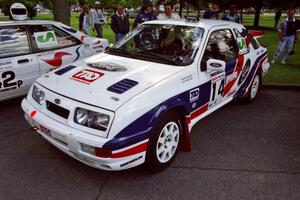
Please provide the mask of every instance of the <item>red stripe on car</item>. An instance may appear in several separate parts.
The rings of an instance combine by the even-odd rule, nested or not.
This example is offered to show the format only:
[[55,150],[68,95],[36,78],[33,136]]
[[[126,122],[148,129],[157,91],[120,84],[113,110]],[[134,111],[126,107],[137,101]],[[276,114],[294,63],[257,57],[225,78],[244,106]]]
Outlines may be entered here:
[[146,151],[148,144],[148,142],[144,142],[146,143],[143,143],[132,148],[125,150],[121,152],[115,153],[112,154],[111,158],[120,158],[129,156],[140,153]]

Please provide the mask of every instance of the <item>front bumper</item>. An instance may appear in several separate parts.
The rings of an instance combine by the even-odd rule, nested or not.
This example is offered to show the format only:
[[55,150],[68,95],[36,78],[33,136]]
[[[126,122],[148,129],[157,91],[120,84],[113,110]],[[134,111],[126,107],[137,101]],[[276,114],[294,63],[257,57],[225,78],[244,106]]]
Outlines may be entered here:
[[[109,141],[108,139],[95,136],[79,130],[68,126],[50,117],[39,111],[25,98],[22,102],[22,108],[25,114],[25,117],[31,126],[44,138],[53,145],[70,156],[90,166],[100,169],[112,171],[117,170],[122,170],[134,167],[139,165],[145,162],[146,151],[148,140],[145,140],[130,146],[112,152],[112,157],[108,158],[103,158],[90,154],[86,152],[82,149],[82,145],[87,145],[93,147],[101,148],[105,143]],[[139,151],[136,150],[138,146]]]

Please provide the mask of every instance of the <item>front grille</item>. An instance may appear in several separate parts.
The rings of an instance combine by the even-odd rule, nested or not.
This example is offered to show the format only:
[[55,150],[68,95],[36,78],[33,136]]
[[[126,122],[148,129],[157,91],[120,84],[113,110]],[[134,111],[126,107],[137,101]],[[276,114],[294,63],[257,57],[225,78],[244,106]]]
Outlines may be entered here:
[[55,104],[51,102],[47,101],[46,103],[47,107],[48,110],[57,115],[63,118],[67,119],[69,115],[70,111]]

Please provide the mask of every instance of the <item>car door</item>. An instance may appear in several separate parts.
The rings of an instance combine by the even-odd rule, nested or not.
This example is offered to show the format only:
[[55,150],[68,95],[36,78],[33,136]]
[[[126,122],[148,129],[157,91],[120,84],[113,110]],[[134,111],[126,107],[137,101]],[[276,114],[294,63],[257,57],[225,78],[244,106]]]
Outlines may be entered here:
[[32,53],[29,40],[28,34],[25,26],[1,26],[0,29],[0,100],[2,100],[22,95],[27,93],[31,85],[39,75],[39,67],[38,62],[36,58]]
[[41,24],[39,25],[30,25],[30,36],[33,46],[34,51],[40,65],[40,69],[41,75],[50,71],[53,69],[60,67],[73,62],[80,58],[81,52],[78,51],[82,44],[81,41],[74,37],[68,33],[55,26],[51,24]]
[[[231,99],[233,94],[231,94],[233,90],[234,82],[231,81],[236,77],[236,71],[238,59],[237,60],[238,51],[236,42],[233,34],[231,29],[227,28],[211,30],[209,37],[202,60],[201,65],[202,71],[206,71],[210,75],[211,79],[211,89],[209,105],[209,109],[212,108],[222,102]],[[216,64],[224,62],[225,65],[224,70],[212,70],[207,68],[208,62],[212,64]]]

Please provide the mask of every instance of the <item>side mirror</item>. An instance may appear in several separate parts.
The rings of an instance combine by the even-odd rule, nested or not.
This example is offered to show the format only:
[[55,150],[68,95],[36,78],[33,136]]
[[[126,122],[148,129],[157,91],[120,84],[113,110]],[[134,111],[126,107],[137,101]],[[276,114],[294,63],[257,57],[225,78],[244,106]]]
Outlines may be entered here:
[[226,65],[225,61],[213,59],[209,59],[206,64],[207,64],[207,70],[210,71],[224,72],[225,70]]
[[243,55],[249,52],[249,50],[247,46],[246,41],[244,38],[237,38],[237,42],[239,51],[238,53],[239,55]]

